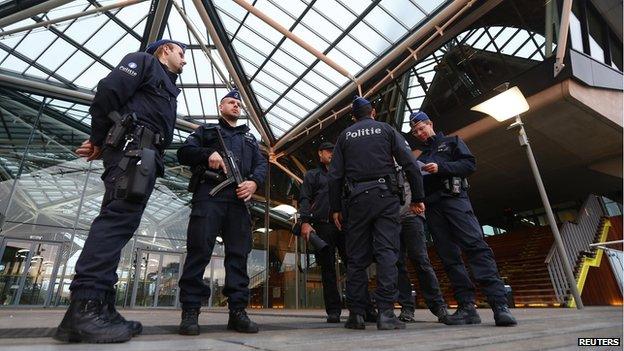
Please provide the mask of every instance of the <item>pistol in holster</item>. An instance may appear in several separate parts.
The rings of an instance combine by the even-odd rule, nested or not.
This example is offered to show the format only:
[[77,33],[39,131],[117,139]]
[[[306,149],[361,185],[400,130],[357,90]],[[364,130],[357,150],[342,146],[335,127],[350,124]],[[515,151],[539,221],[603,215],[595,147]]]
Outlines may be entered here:
[[124,199],[133,202],[142,203],[151,192],[151,182],[156,178],[157,165],[156,161],[157,155],[155,150],[145,147],[146,148],[126,151],[118,166],[123,172],[115,186],[115,199]]
[[133,128],[137,120],[136,113],[129,113],[122,116],[117,111],[113,111],[109,113],[108,118],[114,122],[113,126],[110,128],[105,139],[105,145],[111,147],[115,148],[119,147],[126,138],[133,130]]

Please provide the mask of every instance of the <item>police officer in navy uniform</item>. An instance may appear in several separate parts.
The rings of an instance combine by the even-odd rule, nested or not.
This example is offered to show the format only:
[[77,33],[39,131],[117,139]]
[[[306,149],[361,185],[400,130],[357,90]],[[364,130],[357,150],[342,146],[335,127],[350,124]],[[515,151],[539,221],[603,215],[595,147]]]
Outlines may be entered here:
[[[82,251],[75,267],[76,273],[70,287],[71,293],[70,305],[54,337],[58,340],[69,342],[123,342],[142,331],[140,322],[126,321],[115,309],[115,291],[113,287],[117,280],[116,271],[121,251],[137,229],[157,177],[164,174],[163,151],[172,142],[177,106],[176,99],[180,91],[174,83],[186,63],[184,56],[185,45],[171,40],[159,40],[149,45],[145,52],[137,52],[126,55],[118,66],[99,82],[90,110],[92,135],[75,152],[89,161],[102,158],[105,170],[102,175],[105,187],[100,213],[93,221]],[[153,155],[153,167],[149,168],[143,186],[144,191],[141,197],[129,197],[116,189],[122,181],[127,181],[133,168],[126,155],[134,150],[143,150],[142,154]],[[136,113],[136,120],[128,126],[127,132],[130,138],[120,145],[105,146],[104,141],[114,122],[108,116],[113,110],[122,115]]]
[[181,289],[180,300],[182,307],[182,315],[179,331],[181,335],[198,335],[200,331],[198,320],[202,300],[210,296],[210,288],[203,281],[204,270],[210,261],[217,235],[223,239],[225,251],[225,285],[223,292],[228,299],[229,314],[228,329],[247,333],[258,333],[258,325],[251,321],[245,312],[249,299],[249,279],[247,271],[247,259],[252,247],[251,216],[245,205],[264,181],[267,170],[267,161],[260,151],[259,144],[246,125],[237,126],[241,107],[240,95],[237,90],[233,90],[222,98],[219,107],[221,117],[216,124],[207,124],[196,129],[177,152],[179,162],[183,165],[189,166],[195,171],[202,166],[206,166],[213,171],[227,172],[220,150],[217,131],[221,132],[226,148],[233,153],[242,177],[245,179],[240,185],[232,184],[212,196],[210,192],[220,181],[205,177],[194,192],[192,200],[192,208],[187,235],[187,255],[179,285]]
[[[414,323],[415,301],[412,291],[412,285],[406,267],[406,259],[410,260],[416,272],[425,303],[430,311],[437,317],[439,322],[448,323],[447,318],[448,314],[447,307],[442,294],[437,277],[428,257],[424,226],[425,226],[425,218],[423,214],[416,214],[410,210],[407,200],[400,210],[401,226],[401,250],[397,264],[398,272],[398,286],[399,294],[398,301],[401,306],[401,312],[398,319],[407,323]],[[411,199],[409,184],[405,184],[405,193],[406,199]]]
[[368,303],[367,295],[368,279],[366,268],[375,260],[377,264],[377,287],[375,294],[378,311],[377,328],[383,330],[405,328],[405,324],[397,319],[394,313],[394,303],[397,299],[397,265],[400,243],[400,229],[399,215],[400,203],[395,164],[395,159],[405,170],[412,189],[411,210],[421,214],[424,210],[422,183],[421,175],[411,158],[411,150],[402,135],[389,125],[373,120],[375,112],[368,100],[357,96],[351,105],[356,122],[341,133],[335,146],[329,174],[330,211],[337,227],[341,229],[342,190],[346,185],[347,193],[348,231],[346,235],[346,249],[349,262],[347,269],[347,298],[350,314],[345,327],[352,329],[365,329],[364,314]]
[[427,223],[432,234],[436,249],[454,290],[455,297],[459,304],[457,311],[447,318],[449,324],[480,324],[481,320],[475,308],[475,287],[471,281],[461,256],[462,250],[466,256],[475,280],[478,282],[494,313],[496,326],[512,326],[518,324],[508,309],[504,285],[500,277],[492,251],[484,240],[481,227],[473,211],[467,192],[467,177],[476,170],[475,158],[462,139],[457,136],[446,136],[439,132],[434,131],[432,122],[423,111],[411,113],[410,120],[413,135],[423,143],[422,153],[417,159],[424,164],[421,169],[429,174],[423,176],[424,181]]
[[338,229],[331,218],[329,204],[328,168],[332,158],[334,145],[329,142],[322,142],[317,149],[320,163],[319,167],[306,172],[301,188],[300,197],[300,212],[302,224],[301,234],[304,239],[309,240],[310,232],[315,231],[320,238],[329,245],[320,252],[315,252],[316,260],[320,265],[323,289],[323,295],[328,323],[339,323],[342,308],[341,297],[337,284],[337,277],[335,260],[336,258],[336,248],[342,260],[346,264],[347,260],[345,252],[345,241],[343,233]]

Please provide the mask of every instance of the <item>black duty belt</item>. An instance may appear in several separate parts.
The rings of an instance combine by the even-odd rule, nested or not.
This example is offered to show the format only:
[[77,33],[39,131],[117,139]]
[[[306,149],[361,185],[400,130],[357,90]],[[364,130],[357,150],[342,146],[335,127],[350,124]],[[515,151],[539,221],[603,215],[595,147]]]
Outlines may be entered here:
[[162,146],[163,142],[163,138],[161,137],[160,133],[152,131],[151,129],[145,126],[141,125],[137,125],[134,130],[133,136],[137,142],[139,148],[149,147],[153,147],[158,150],[161,154],[163,153]]

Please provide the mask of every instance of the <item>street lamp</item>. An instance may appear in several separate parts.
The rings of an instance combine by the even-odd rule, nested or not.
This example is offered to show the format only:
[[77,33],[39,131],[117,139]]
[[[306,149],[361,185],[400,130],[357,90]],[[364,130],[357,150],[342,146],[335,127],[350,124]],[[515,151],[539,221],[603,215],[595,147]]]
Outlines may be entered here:
[[554,237],[556,246],[562,262],[567,282],[574,298],[578,309],[582,309],[583,305],[570,264],[568,260],[561,236],[550,205],[527,135],[520,117],[520,114],[529,110],[529,106],[524,96],[517,86],[508,89],[508,83],[505,83],[494,89],[499,94],[471,108],[471,110],[482,112],[491,116],[500,122],[507,120],[515,116],[515,122],[510,125],[507,130],[519,128],[519,142],[521,146],[525,148],[529,161],[548,220],[552,232]]

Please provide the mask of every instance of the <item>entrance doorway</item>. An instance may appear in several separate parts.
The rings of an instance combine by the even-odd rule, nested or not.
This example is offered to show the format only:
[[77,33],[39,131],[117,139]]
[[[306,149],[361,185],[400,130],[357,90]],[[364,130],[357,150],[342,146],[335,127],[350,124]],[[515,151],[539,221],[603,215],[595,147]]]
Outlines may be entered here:
[[61,242],[32,241],[10,238],[3,238],[0,242],[0,306],[30,305],[35,306],[46,306],[50,304],[56,283],[56,279],[61,253]]
[[183,254],[178,252],[168,252],[137,249],[133,272],[132,294],[130,307],[178,307],[178,302],[179,290],[178,283],[182,266],[183,258]]

